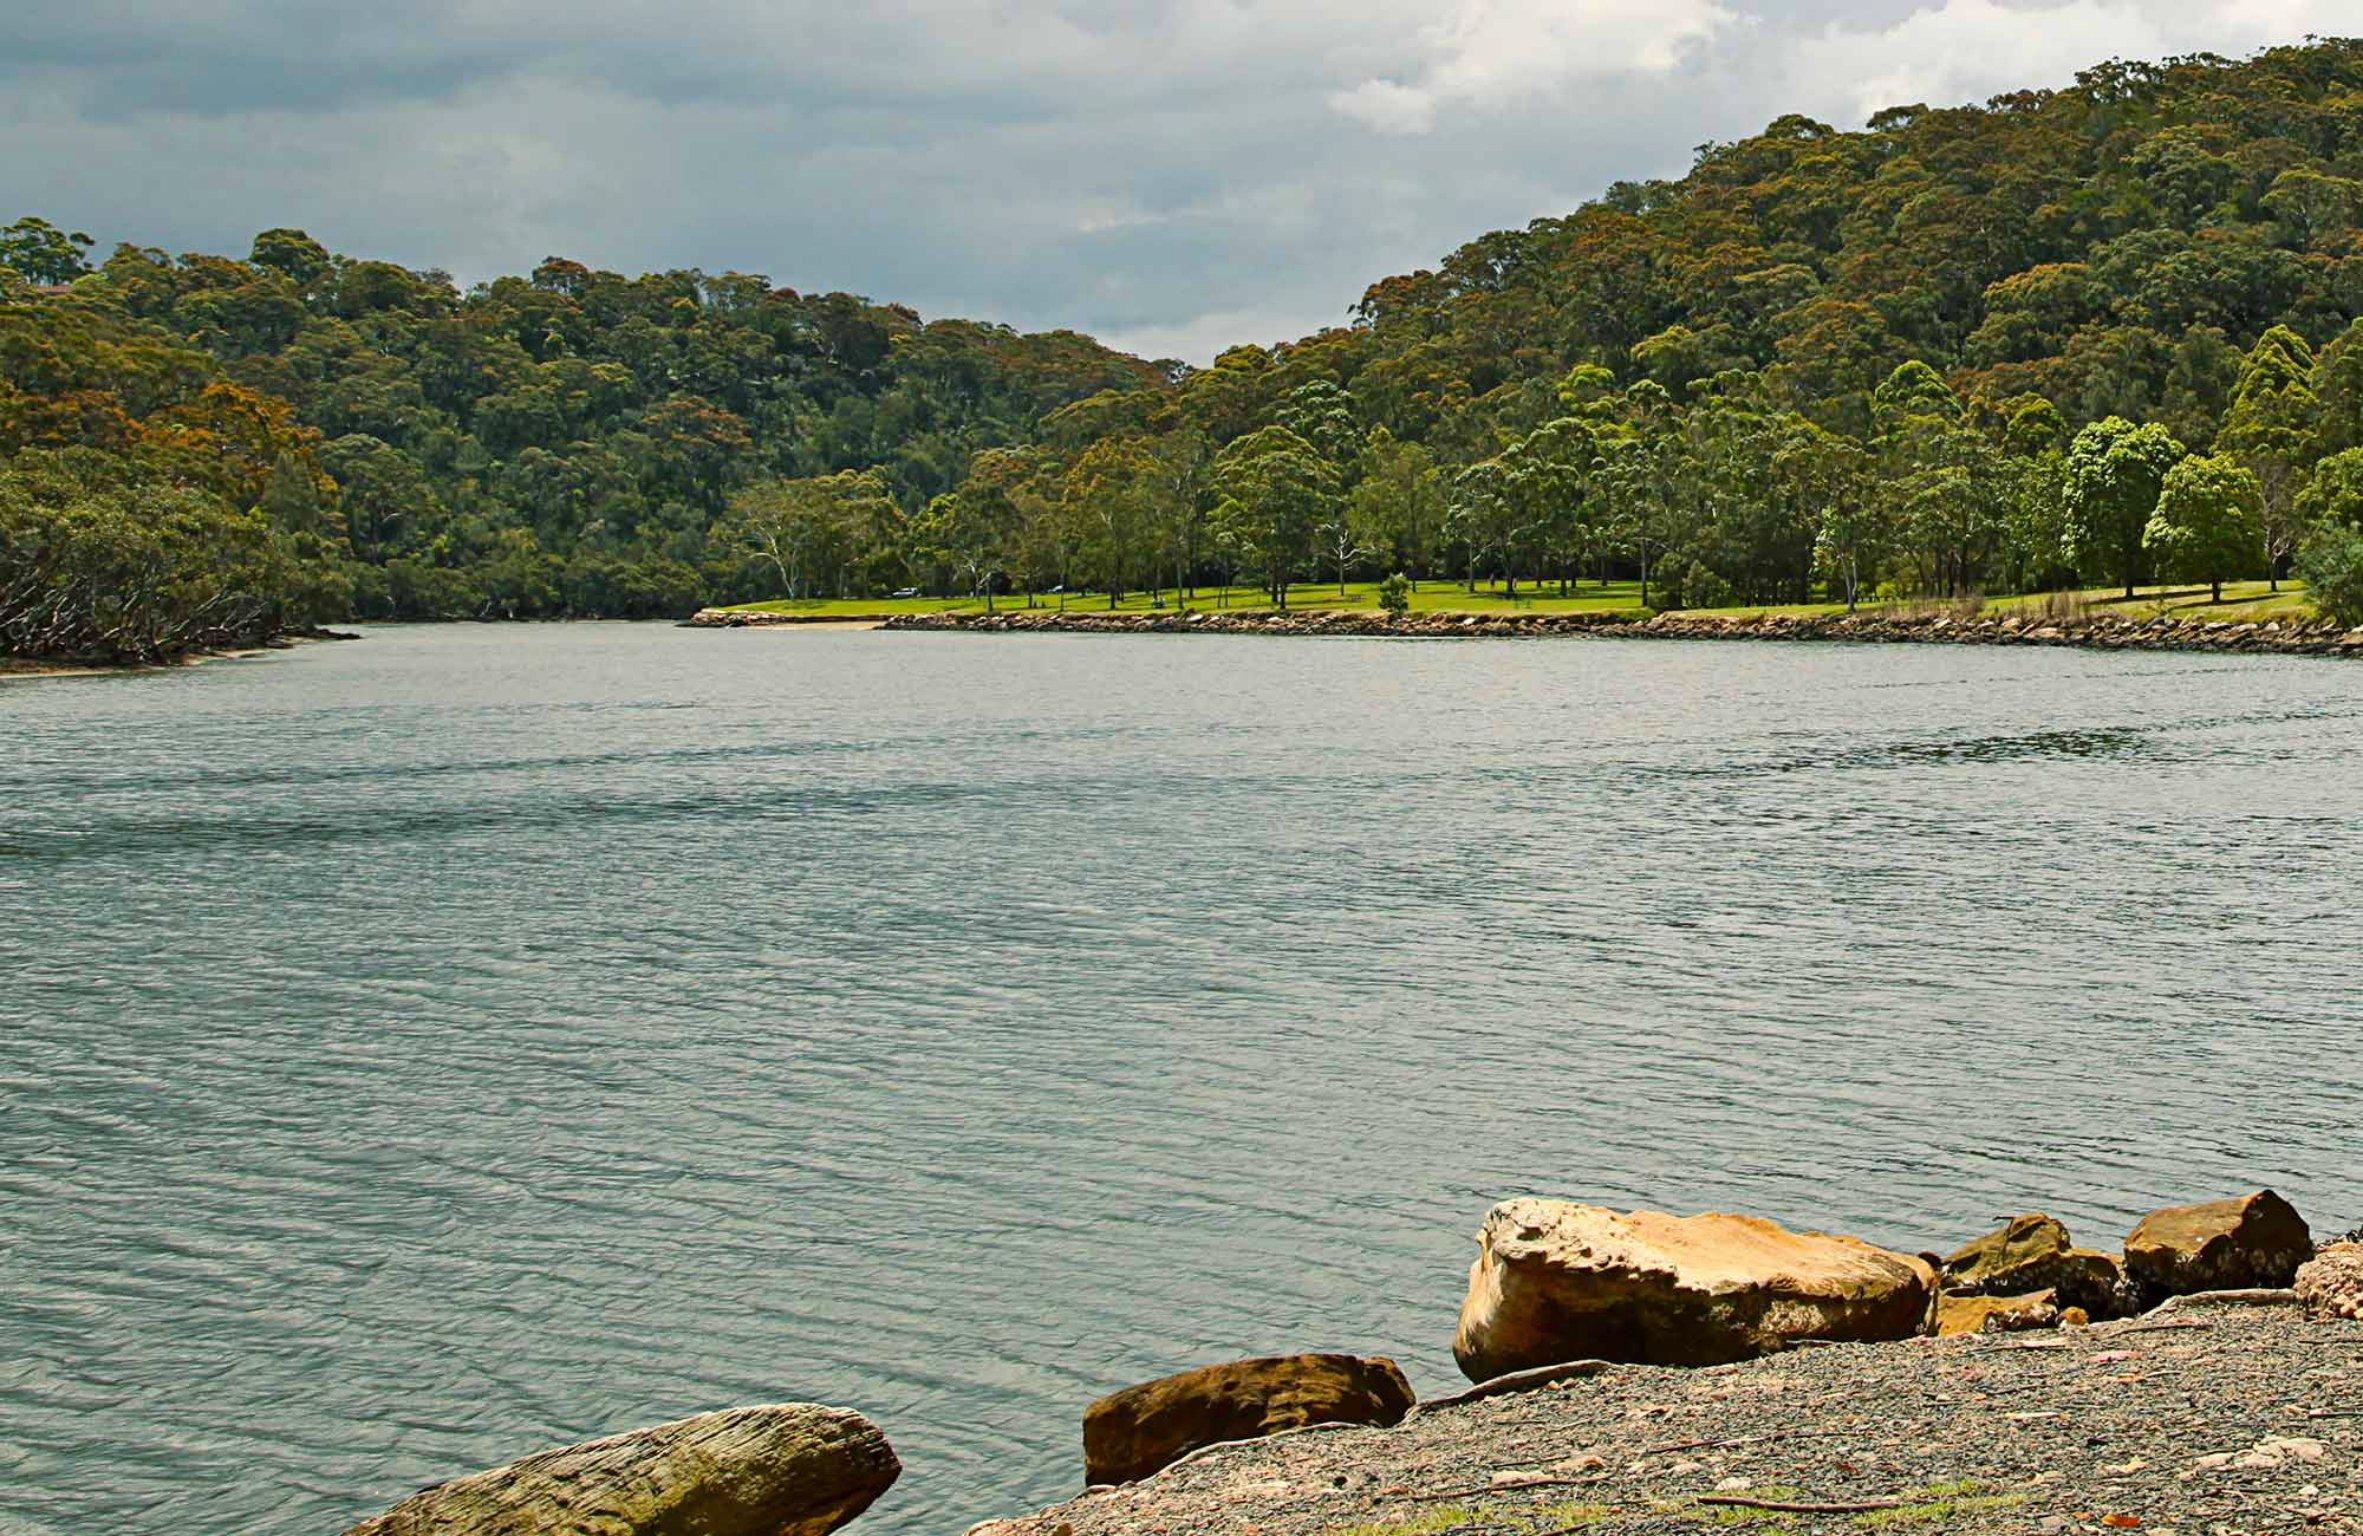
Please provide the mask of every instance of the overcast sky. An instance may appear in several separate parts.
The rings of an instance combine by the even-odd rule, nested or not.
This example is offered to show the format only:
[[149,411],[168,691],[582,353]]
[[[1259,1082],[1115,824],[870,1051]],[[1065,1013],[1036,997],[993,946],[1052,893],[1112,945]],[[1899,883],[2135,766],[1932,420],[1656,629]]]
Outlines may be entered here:
[[2363,31],[2359,0],[970,0],[90,0],[0,6],[0,221],[26,210],[113,241],[242,254],[255,229],[298,224],[337,249],[484,278],[560,254],[627,271],[680,266],[757,271],[802,290],[837,288],[1034,329],[1070,325],[1142,353],[1204,361],[1227,343],[1286,339],[1338,321],[1371,279],[1428,264],[1476,233],[1566,211],[1615,180],[1681,173],[1697,143],[1741,135],[1792,109],[1851,127],[1886,104],[1975,100],[2020,85],[2061,83],[2087,62],[2205,50],[2235,55],[2306,34]]

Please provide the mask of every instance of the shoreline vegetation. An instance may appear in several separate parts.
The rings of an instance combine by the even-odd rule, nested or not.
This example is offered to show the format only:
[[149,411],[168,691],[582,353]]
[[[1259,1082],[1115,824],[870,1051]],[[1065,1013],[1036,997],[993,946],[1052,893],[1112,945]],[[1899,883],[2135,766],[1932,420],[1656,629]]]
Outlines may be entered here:
[[1698,611],[1960,599],[1972,594],[2302,577],[2324,613],[2363,623],[2363,39],[2328,37],[2251,55],[2096,63],[2067,84],[1964,106],[1895,105],[1853,128],[1786,114],[1745,139],[1705,144],[1680,178],[1618,183],[1579,209],[1476,237],[1428,267],[1371,282],[1344,323],[1282,344],[1232,346],[1204,365],[1123,355],[1071,330],[1028,334],[736,271],[605,272],[559,256],[479,284],[328,249],[296,227],[261,230],[243,256],[113,246],[30,214],[0,228],[0,652],[143,661],[345,619],[668,618],[760,597],[1248,586],[1287,608],[1296,592],[1373,577],[1636,584],[1639,607]]
[[[2076,1246],[2063,1224],[2040,1212],[2020,1216],[1940,1257],[1720,1212],[1685,1217],[1528,1197],[1495,1204],[1481,1224],[1453,1348],[1469,1389],[1420,1400],[1391,1358],[1340,1354],[1273,1355],[1198,1367],[1106,1394],[1082,1413],[1085,1489],[1065,1503],[972,1526],[968,1536],[1672,1536],[1744,1523],[1811,1531],[2239,1533],[2363,1526],[2363,1433],[2352,1405],[2363,1373],[2363,1232],[2319,1243],[2294,1207],[2265,1190],[2146,1214],[2114,1253]],[[847,1408],[780,1404],[731,1409],[550,1451],[424,1489],[345,1536],[492,1536],[501,1531],[574,1529],[590,1511],[612,1536],[826,1536],[889,1489],[901,1467],[880,1427]]]
[[2062,592],[2022,598],[1863,605],[1850,612],[1841,604],[1656,612],[1637,606],[1632,584],[1576,585],[1567,597],[1507,601],[1496,593],[1432,586],[1403,613],[1381,609],[1374,583],[1351,588],[1342,596],[1323,588],[1282,611],[1250,597],[1231,605],[1230,594],[1184,606],[999,603],[921,599],[887,602],[764,603],[702,610],[685,623],[695,628],[874,628],[920,632],[1181,634],[1425,638],[1577,636],[1673,639],[2069,646],[2113,650],[2176,650],[2363,658],[2363,627],[2349,628],[2316,612],[2303,591],[2254,582],[2228,586],[2219,598],[2207,588],[2148,588],[2129,599],[2106,593]]
[[151,660],[93,661],[0,653],[0,683],[16,680],[109,677],[197,666],[216,661],[255,659],[310,643],[360,639],[355,633],[308,625],[300,630],[283,631],[250,645],[179,652]]

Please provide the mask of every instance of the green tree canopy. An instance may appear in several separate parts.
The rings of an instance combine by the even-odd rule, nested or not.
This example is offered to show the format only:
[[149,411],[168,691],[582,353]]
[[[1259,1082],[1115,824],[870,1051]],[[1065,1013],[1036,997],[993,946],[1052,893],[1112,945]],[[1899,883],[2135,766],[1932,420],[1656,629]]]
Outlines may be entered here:
[[2257,476],[2230,455],[2185,458],[2166,473],[2156,507],[2145,528],[2144,543],[2164,577],[2208,581],[2215,601],[2221,602],[2223,583],[2257,568],[2263,561],[2263,494]]
[[2187,455],[2183,445],[2156,423],[2137,426],[2117,416],[2088,425],[2074,437],[2066,458],[2063,496],[2065,516],[2064,553],[2069,564],[2091,573],[2121,579],[2126,597],[2131,597],[2140,580],[2144,536],[2169,471]]
[[1213,466],[1218,534],[1236,553],[1241,564],[1258,571],[1275,605],[1286,609],[1289,584],[1307,568],[1314,536],[1338,498],[1337,474],[1308,441],[1286,427],[1273,424],[1232,442],[1223,449]]

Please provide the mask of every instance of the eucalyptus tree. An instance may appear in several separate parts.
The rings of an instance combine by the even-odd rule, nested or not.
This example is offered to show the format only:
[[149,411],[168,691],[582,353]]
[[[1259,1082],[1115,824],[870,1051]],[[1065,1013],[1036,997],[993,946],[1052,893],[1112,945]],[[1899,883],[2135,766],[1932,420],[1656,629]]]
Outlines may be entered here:
[[2230,406],[2214,444],[2217,453],[2228,453],[2256,477],[2259,491],[2259,544],[2276,591],[2281,567],[2303,537],[2304,527],[2298,513],[2298,496],[2319,453],[2319,422],[2323,410],[2311,382],[2318,361],[2305,339],[2285,325],[2274,325],[2261,336],[2244,359]]
[[833,475],[764,481],[743,488],[733,497],[732,508],[740,538],[776,570],[789,598],[813,597],[825,588],[843,596],[848,569],[881,529],[901,523],[900,514],[880,475],[872,471],[842,471]]
[[1909,582],[1920,589],[1949,595],[1966,593],[1979,584],[2004,536],[2009,490],[1999,448],[1968,421],[1961,401],[1942,376],[1924,362],[1910,361],[1896,368],[1871,396],[1872,448],[1892,505],[1889,524]]
[[2144,545],[2154,556],[2162,573],[2172,578],[2208,581],[2214,601],[2221,603],[2223,582],[2254,568],[2261,556],[2264,498],[2259,477],[2229,454],[2212,457],[2186,457],[2166,474],[2156,508],[2145,527]]
[[[1444,527],[1448,538],[1462,548],[1466,563],[1464,575],[1466,589],[1474,592],[1478,567],[1489,560],[1497,572],[1511,565],[1516,523],[1515,505],[1509,485],[1509,472],[1499,455],[1464,467],[1452,479]],[[1509,576],[1509,595],[1515,596],[1515,570]]]
[[2309,530],[2330,524],[2363,530],[2363,448],[2350,449],[2325,457],[2315,465],[2306,485],[2298,497],[2298,515]]
[[1419,576],[1432,570],[1439,555],[1447,500],[1445,483],[1430,451],[1422,444],[1398,439],[1383,425],[1372,430],[1363,453],[1361,471],[1348,496],[1348,512],[1356,526],[1356,537],[1364,544],[1387,552],[1395,569],[1404,572],[1416,592]]
[[1349,488],[1357,473],[1365,436],[1356,419],[1355,403],[1349,391],[1325,378],[1315,379],[1292,390],[1278,402],[1273,419],[1303,440],[1332,468],[1342,487]]
[[91,237],[79,231],[65,231],[38,216],[23,216],[0,230],[0,267],[12,269],[34,284],[67,284],[92,270],[84,253],[94,245]]
[[1600,460],[1594,479],[1598,510],[1596,523],[1603,545],[1612,552],[1631,555],[1638,565],[1640,606],[1650,606],[1651,578],[1659,558],[1675,539],[1674,510],[1663,469],[1668,445],[1662,433],[1651,435],[1646,423],[1600,439]]
[[985,493],[947,492],[935,497],[912,523],[914,544],[930,559],[952,567],[968,594],[983,596],[987,613],[993,613],[995,592],[1008,573],[1017,554],[1017,528],[1009,503]]
[[2067,453],[2063,486],[2064,555],[2070,565],[2095,573],[2112,573],[2121,579],[2126,598],[2132,598],[2140,579],[2144,535],[2169,471],[2187,455],[2183,445],[2159,424],[2137,425],[2114,415],[2089,425],[2076,434]]
[[1205,540],[1206,500],[1212,457],[1205,436],[1192,427],[1184,426],[1155,438],[1149,445],[1145,472],[1151,540],[1159,555],[1160,566],[1172,573],[1177,602],[1187,602]]
[[1270,425],[1227,443],[1214,461],[1211,481],[1218,498],[1215,515],[1219,536],[1243,565],[1256,570],[1275,605],[1285,610],[1291,581],[1307,567],[1316,533],[1339,498],[1335,471],[1305,439],[1284,426]]
[[1150,553],[1158,495],[1156,468],[1146,437],[1129,432],[1092,441],[1065,467],[1062,496],[1087,534],[1086,546],[1112,610],[1146,565],[1151,581],[1161,580],[1154,557]]
[[1570,567],[1587,549],[1594,521],[1591,499],[1592,478],[1598,463],[1598,442],[1591,423],[1572,417],[1559,417],[1544,424],[1510,446],[1502,455],[1506,492],[1515,518],[1511,546],[1518,552],[1531,550],[1541,557],[1539,568],[1556,564],[1564,593]]

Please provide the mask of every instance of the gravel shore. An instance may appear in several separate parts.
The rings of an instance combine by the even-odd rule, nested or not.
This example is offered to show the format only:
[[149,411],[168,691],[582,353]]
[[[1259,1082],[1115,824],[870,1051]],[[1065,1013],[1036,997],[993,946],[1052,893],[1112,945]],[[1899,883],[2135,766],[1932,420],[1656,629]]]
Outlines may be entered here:
[[976,1526],[977,1536],[1213,1536],[1609,1536],[1755,1525],[1799,1532],[2148,1532],[2155,1536],[2227,1536],[2271,1532],[2363,1532],[2363,1323],[2308,1323],[2292,1305],[2225,1304],[2192,1297],[2142,1319],[2058,1332],[1806,1348],[1743,1364],[1696,1370],[1619,1366],[1540,1390],[1418,1411],[1395,1430],[1323,1428],[1205,1451],[1138,1485],[1096,1491],[1038,1514]]

